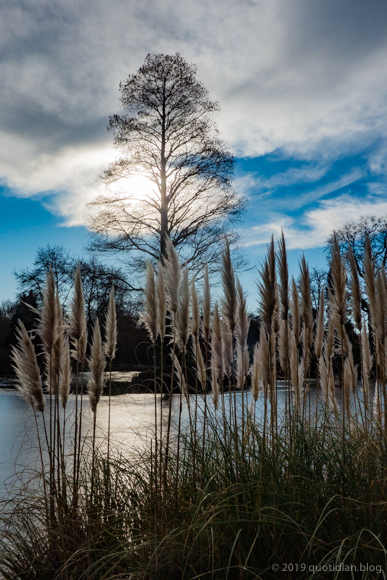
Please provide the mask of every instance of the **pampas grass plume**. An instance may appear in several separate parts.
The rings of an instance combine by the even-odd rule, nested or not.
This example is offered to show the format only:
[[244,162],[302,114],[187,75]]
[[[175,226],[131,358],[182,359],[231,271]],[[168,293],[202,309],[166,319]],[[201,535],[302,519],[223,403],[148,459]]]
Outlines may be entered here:
[[156,341],[157,337],[157,330],[158,326],[157,321],[157,310],[156,289],[154,269],[150,261],[147,264],[147,275],[144,296],[144,309],[139,318],[139,323],[144,325],[148,331],[153,345]]
[[23,323],[19,320],[16,330],[17,343],[16,347],[12,347],[12,354],[11,356],[18,383],[18,388],[21,392],[23,396],[33,408],[43,412],[45,405],[41,378],[34,348],[30,337]]
[[222,256],[222,262],[221,275],[224,297],[222,301],[222,311],[229,328],[229,330],[234,337],[234,330],[235,332],[236,322],[237,296],[234,270],[232,264],[229,243],[227,239],[225,241],[225,247]]
[[166,315],[167,305],[166,292],[164,278],[164,270],[160,261],[159,263],[157,279],[157,301],[158,313],[157,317],[158,325],[158,332],[160,336],[162,343],[164,340],[166,329]]
[[71,381],[72,380],[70,358],[70,347],[68,339],[65,339],[62,346],[61,362],[61,366],[59,378],[59,394],[61,402],[63,409],[67,408],[66,407],[70,391]]
[[259,347],[257,343],[254,348],[254,354],[252,370],[252,386],[251,384],[252,397],[254,401],[258,401],[260,390],[260,374]]
[[43,343],[45,355],[51,358],[54,344],[57,338],[58,327],[57,322],[57,316],[58,312],[56,300],[56,293],[54,275],[51,267],[47,274],[46,281],[46,285],[43,294],[43,304],[42,309],[39,315],[38,329],[38,333]]
[[71,308],[69,330],[69,335],[73,340],[75,348],[75,357],[79,362],[84,363],[87,344],[87,328],[84,304],[84,298],[80,264],[78,264],[74,277],[74,295],[71,304]]
[[102,347],[100,328],[98,319],[97,319],[94,326],[93,337],[91,349],[91,354],[89,360],[89,365],[91,376],[88,386],[88,392],[91,409],[95,414],[104,386],[104,379],[105,359]]
[[354,256],[353,251],[351,246],[349,246],[348,255],[348,260],[350,265],[351,277],[351,293],[352,297],[351,302],[353,315],[356,327],[360,332],[361,328],[361,324],[362,320],[361,315],[361,292],[358,271],[356,261]]
[[191,303],[192,311],[191,332],[193,337],[195,341],[199,341],[200,323],[200,314],[198,296],[196,290],[195,284],[195,280],[196,279],[192,278],[191,285]]
[[322,354],[323,343],[324,333],[324,316],[325,294],[324,287],[320,293],[319,302],[319,306],[317,322],[315,341],[315,353],[317,358],[320,359]]
[[167,255],[164,264],[164,278],[167,291],[167,299],[170,310],[175,314],[179,305],[179,293],[181,277],[181,268],[178,256],[170,238],[166,237],[166,251]]
[[114,287],[112,287],[110,292],[108,310],[106,318],[105,331],[106,335],[105,350],[105,354],[111,361],[115,358],[117,339],[117,329],[116,310],[114,292]]
[[184,269],[180,292],[178,307],[176,314],[175,322],[176,332],[177,330],[176,342],[180,349],[184,349],[187,343],[189,336],[189,311],[190,295],[189,288],[188,269],[186,265]]
[[292,294],[291,309],[292,331],[298,346],[300,334],[300,319],[299,300],[299,296],[297,286],[293,277],[292,280]]
[[277,261],[278,261],[279,285],[279,291],[281,306],[281,319],[287,319],[290,305],[289,304],[289,277],[287,257],[285,240],[283,230],[279,241]]
[[203,275],[204,281],[203,304],[203,332],[204,338],[207,344],[208,344],[210,336],[210,330],[211,308],[211,297],[209,277],[208,264],[206,264]]
[[276,259],[274,245],[274,237],[272,237],[264,263],[261,270],[261,282],[258,283],[258,290],[260,297],[260,307],[259,311],[262,322],[268,334],[273,330],[278,333],[278,293],[276,279],[276,268],[275,270]]
[[223,358],[222,337],[222,333],[221,322],[219,312],[218,305],[216,302],[214,309],[213,319],[212,326],[211,360],[211,364],[212,372],[215,373],[216,378],[221,378],[223,374]]

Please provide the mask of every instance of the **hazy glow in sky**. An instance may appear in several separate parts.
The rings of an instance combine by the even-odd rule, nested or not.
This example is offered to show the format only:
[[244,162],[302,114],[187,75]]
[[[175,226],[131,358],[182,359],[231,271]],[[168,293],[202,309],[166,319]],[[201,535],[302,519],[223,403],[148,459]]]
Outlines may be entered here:
[[71,0],[16,0],[0,6],[0,101],[0,210],[1,283],[0,299],[13,298],[15,286],[11,271],[31,265],[37,247],[57,242],[80,254],[87,235],[82,227],[86,203],[100,192],[96,177],[113,160],[112,137],[106,130],[109,115],[119,111],[118,83],[139,68],[148,52],[180,53],[189,61],[198,64],[198,76],[222,109],[217,121],[221,132],[238,159],[235,188],[249,198],[249,210],[240,230],[252,261],[259,262],[272,233],[277,235],[283,227],[295,263],[302,250],[310,257],[311,265],[322,265],[322,248],[331,230],[363,214],[387,214],[386,180],[387,169],[387,3],[382,0],[228,0],[135,1]]

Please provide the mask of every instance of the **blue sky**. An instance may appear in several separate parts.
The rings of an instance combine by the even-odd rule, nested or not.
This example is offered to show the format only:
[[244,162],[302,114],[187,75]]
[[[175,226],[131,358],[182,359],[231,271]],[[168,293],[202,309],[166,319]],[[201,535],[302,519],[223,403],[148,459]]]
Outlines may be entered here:
[[[37,0],[32,4],[17,0],[0,6],[0,99],[0,251],[1,259],[0,300],[13,299],[16,289],[13,270],[31,266],[37,247],[60,243],[78,256],[88,239],[84,225],[86,204],[98,194],[97,174],[113,159],[112,136],[105,131],[109,115],[118,111],[118,83],[139,68],[148,52],[179,53],[198,66],[198,77],[221,106],[218,124],[222,137],[228,142],[237,159],[235,189],[249,198],[248,211],[240,228],[245,249],[253,264],[261,262],[270,236],[285,232],[293,273],[303,251],[312,266],[325,267],[324,242],[331,231],[365,214],[387,215],[387,4],[381,0],[217,0],[209,4],[203,0],[150,0],[106,3],[102,0]],[[243,277],[253,309],[257,274],[253,271]]]

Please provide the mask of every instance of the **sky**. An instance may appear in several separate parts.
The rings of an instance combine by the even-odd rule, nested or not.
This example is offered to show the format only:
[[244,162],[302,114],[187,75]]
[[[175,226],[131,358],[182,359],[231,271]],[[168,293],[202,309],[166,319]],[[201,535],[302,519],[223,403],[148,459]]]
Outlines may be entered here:
[[[217,0],[142,0],[58,0],[0,1],[0,301],[14,298],[17,288],[13,272],[31,266],[38,247],[59,243],[78,256],[89,239],[84,225],[85,205],[99,193],[98,175],[114,159],[113,136],[105,130],[110,115],[120,111],[118,84],[141,66],[147,53],[181,54],[188,62],[197,63],[198,77],[221,107],[217,122],[222,138],[226,140],[237,160],[234,188],[248,199],[248,212],[239,227],[242,241],[251,264],[259,267],[272,234],[285,233],[292,271],[296,272],[299,258],[304,253],[312,267],[325,267],[324,243],[332,230],[363,215],[387,215],[387,3],[383,0]],[[254,308],[256,274],[254,270],[241,276]]]

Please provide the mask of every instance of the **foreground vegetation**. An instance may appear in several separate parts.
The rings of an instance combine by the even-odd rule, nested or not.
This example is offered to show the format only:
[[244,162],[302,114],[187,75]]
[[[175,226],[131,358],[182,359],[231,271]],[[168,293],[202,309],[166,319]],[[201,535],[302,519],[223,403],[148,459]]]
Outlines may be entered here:
[[[259,282],[261,328],[260,339],[250,358],[247,346],[248,320],[244,293],[234,274],[227,243],[223,255],[222,281],[224,296],[220,304],[212,304],[208,275],[205,271],[201,312],[194,282],[189,283],[187,270],[182,270],[171,243],[163,267],[159,266],[157,275],[149,265],[142,320],[153,344],[154,362],[155,428],[151,446],[116,452],[108,434],[106,449],[97,449],[95,433],[98,404],[104,386],[106,361],[109,369],[115,356],[116,338],[114,296],[111,292],[103,345],[98,321],[95,325],[89,357],[86,361],[86,328],[80,270],[76,272],[74,297],[68,322],[64,324],[52,273],[48,275],[37,331],[43,344],[50,411],[45,410],[41,376],[31,338],[22,325],[13,358],[21,389],[35,414],[40,441],[41,471],[28,487],[3,500],[0,570],[6,579],[21,579],[206,578],[372,578],[385,573],[387,554],[386,494],[387,490],[386,383],[387,289],[385,270],[376,270],[369,243],[365,249],[365,288],[361,289],[353,259],[349,254],[351,294],[348,302],[346,269],[336,240],[332,250],[330,287],[321,292],[318,312],[312,310],[308,267],[302,259],[299,287],[288,279],[285,240],[281,238],[277,257],[272,241]],[[87,394],[95,422],[88,450],[82,416],[85,395],[76,387],[75,417],[71,429],[60,421],[60,405],[66,410],[71,374],[69,338],[75,363],[75,382],[78,386],[86,362],[92,375]],[[316,368],[320,397],[311,398],[310,377]],[[360,305],[363,290],[370,306],[368,319],[362,319]],[[172,395],[176,390],[179,403],[174,430],[172,419]],[[170,396],[166,410],[158,394],[160,383]],[[285,382],[284,401],[279,401],[278,376]],[[174,372],[167,375],[163,363],[172,357]],[[356,367],[353,353],[357,348],[361,354],[360,368]],[[353,333],[348,332],[348,314],[353,319]],[[187,422],[183,421],[183,398],[187,409]],[[71,432],[71,453],[65,452]]]

